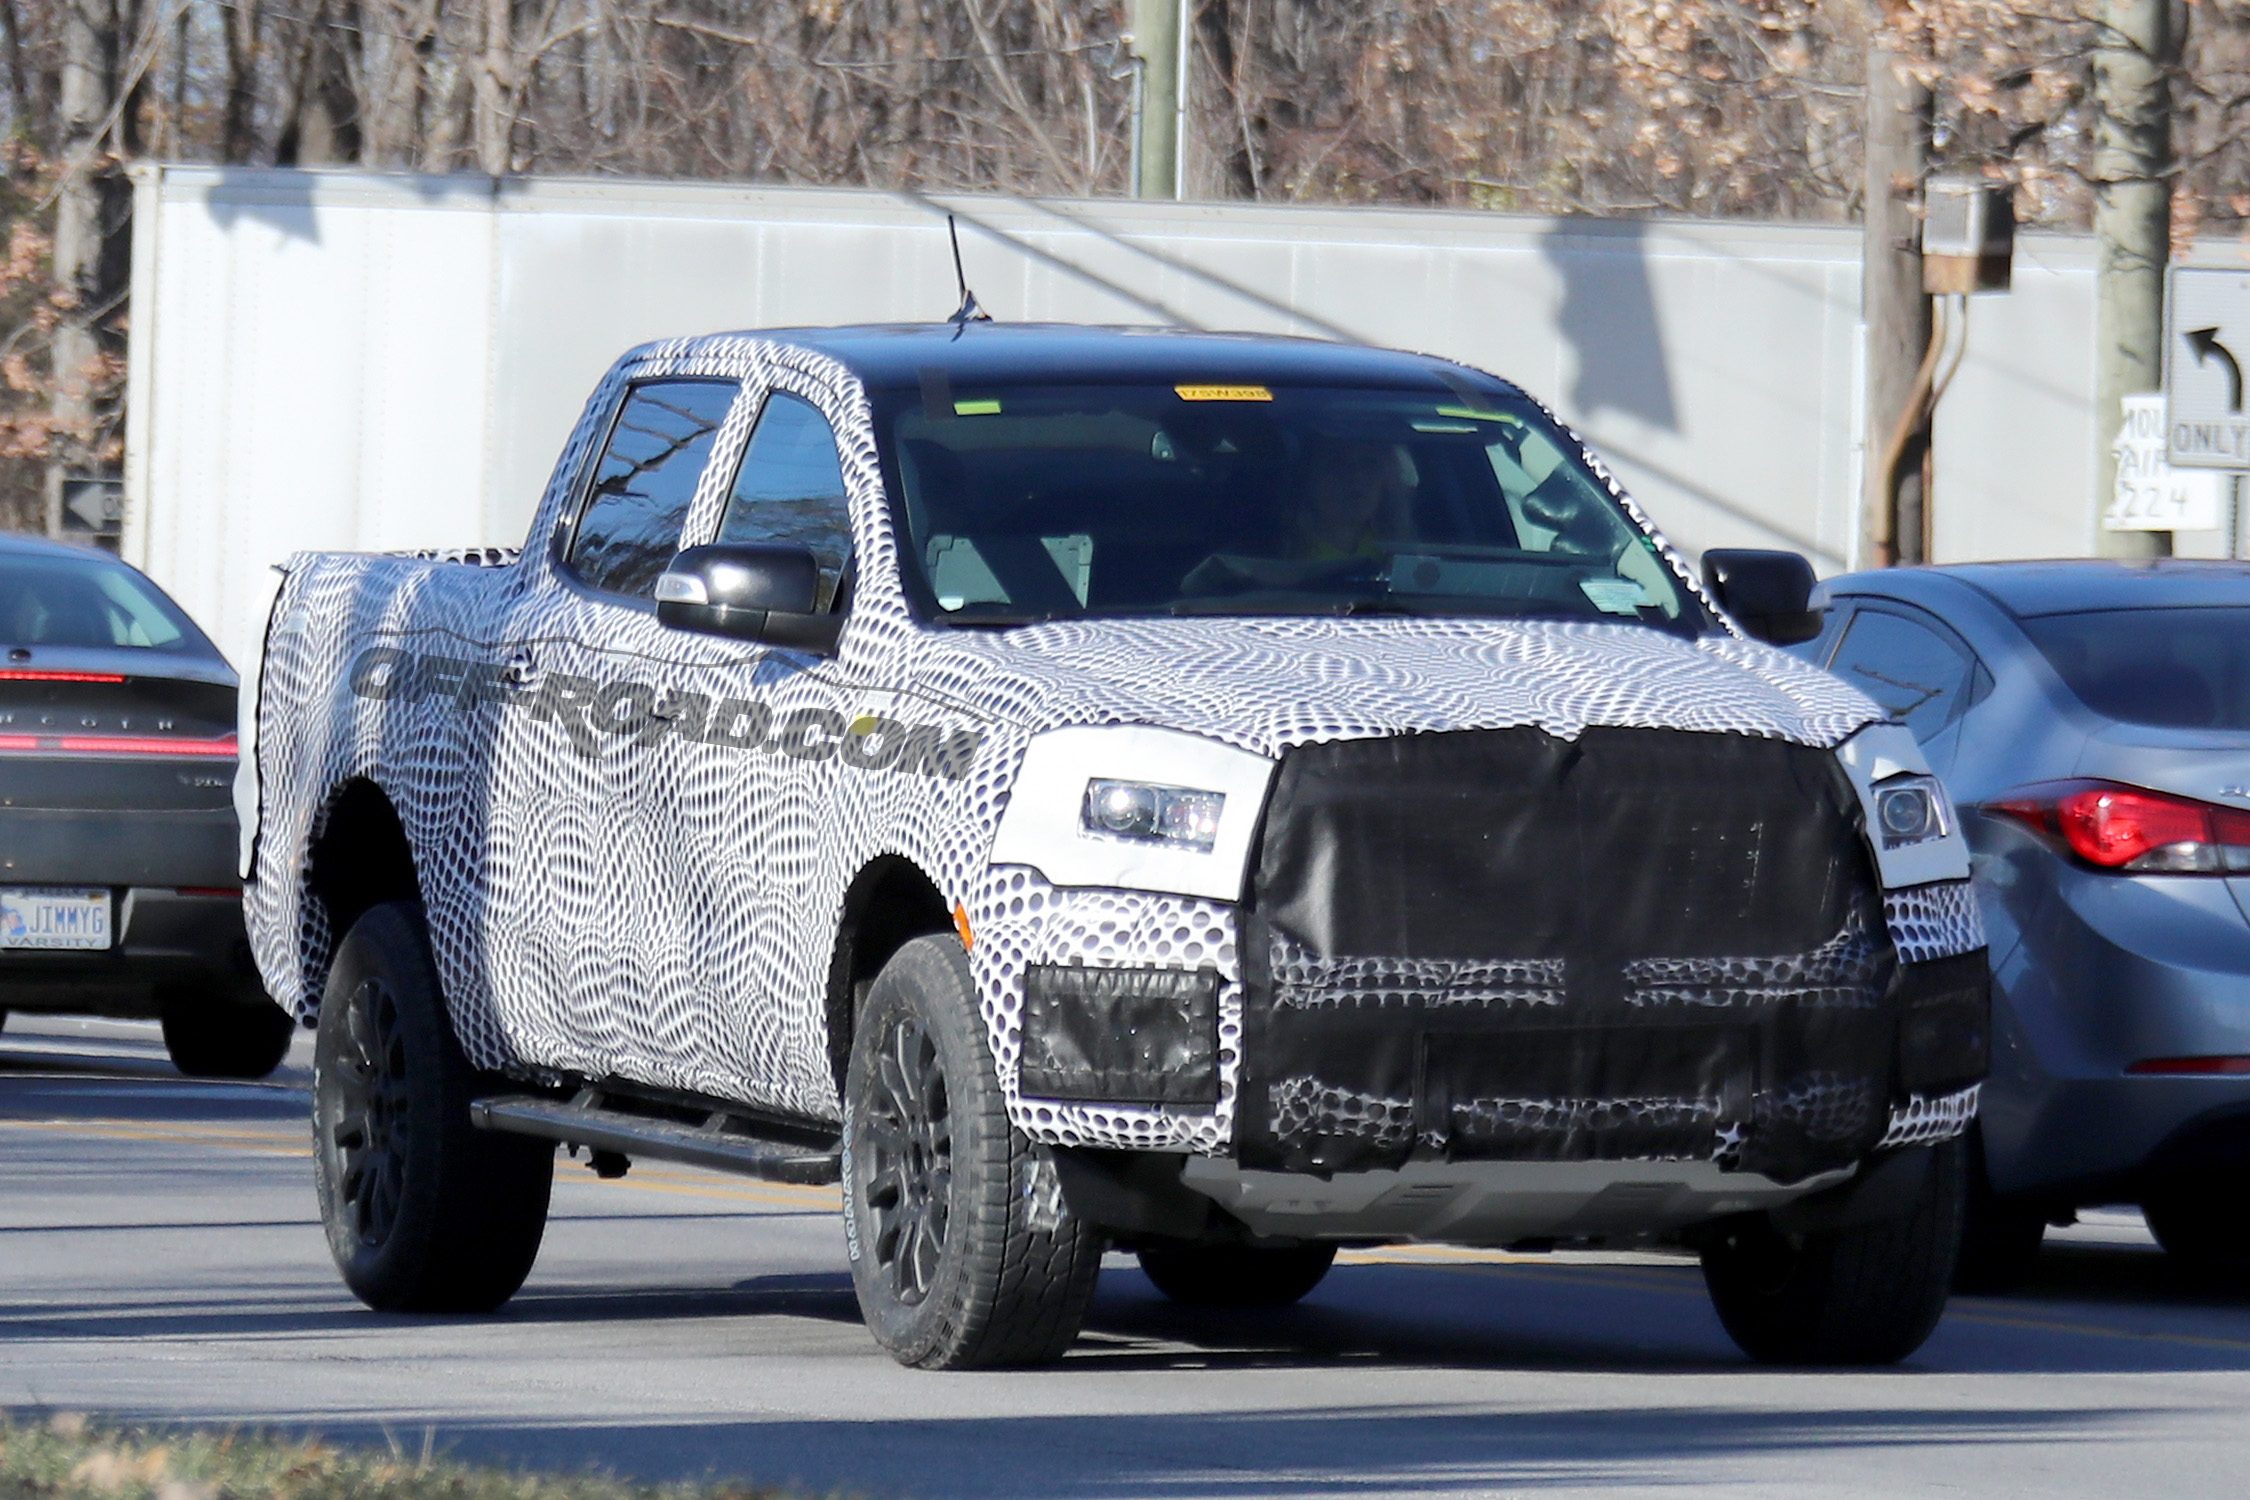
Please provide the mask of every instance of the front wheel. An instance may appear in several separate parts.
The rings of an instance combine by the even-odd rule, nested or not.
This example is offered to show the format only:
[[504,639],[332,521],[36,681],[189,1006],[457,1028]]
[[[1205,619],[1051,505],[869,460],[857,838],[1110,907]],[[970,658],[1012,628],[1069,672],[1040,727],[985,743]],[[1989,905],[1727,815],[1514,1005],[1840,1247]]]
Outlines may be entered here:
[[1103,1247],[1101,1238],[1063,1203],[1056,1171],[1008,1120],[963,950],[949,934],[910,941],[881,970],[860,1010],[847,1069],[843,1176],[846,1248],[862,1316],[878,1341],[902,1364],[939,1370],[1028,1364],[1056,1359],[1074,1340],[1094,1287]]
[[1271,1247],[1240,1244],[1144,1246],[1138,1252],[1139,1263],[1151,1282],[1171,1301],[1189,1305],[1243,1308],[1278,1308],[1295,1304],[1317,1287],[1333,1265],[1337,1247],[1319,1244]]
[[366,1305],[381,1311],[483,1312],[503,1304],[519,1289],[533,1265],[543,1235],[553,1175],[553,1143],[478,1130],[468,1113],[478,1080],[453,1036],[417,902],[378,904],[357,920],[338,947],[321,1003],[314,1054],[314,1167],[319,1206],[331,1251],[348,1287]]
[[1911,1210],[1895,1217],[1819,1233],[1785,1235],[1763,1221],[1748,1223],[1705,1249],[1701,1264],[1716,1311],[1730,1336],[1744,1352],[1762,1363],[1821,1365],[1878,1365],[1898,1362],[1915,1352],[1934,1330],[1947,1302],[1962,1226],[1965,1178],[1963,1149],[1958,1140],[1931,1147],[1930,1170]]

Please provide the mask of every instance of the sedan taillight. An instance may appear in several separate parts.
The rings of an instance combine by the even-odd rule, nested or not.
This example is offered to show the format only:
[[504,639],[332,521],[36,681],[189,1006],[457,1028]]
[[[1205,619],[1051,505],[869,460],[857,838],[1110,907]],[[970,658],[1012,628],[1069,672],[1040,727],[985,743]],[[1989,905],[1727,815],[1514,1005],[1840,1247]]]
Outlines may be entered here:
[[240,754],[237,734],[230,732],[216,737],[107,734],[65,735],[37,734],[0,734],[0,753],[66,757],[87,756],[175,758],[235,758]]
[[2154,791],[2106,782],[2074,781],[2035,786],[1985,805],[1985,811],[2014,818],[2063,843],[2077,858],[2097,868],[2132,873],[2224,874],[2250,872],[2250,812]]

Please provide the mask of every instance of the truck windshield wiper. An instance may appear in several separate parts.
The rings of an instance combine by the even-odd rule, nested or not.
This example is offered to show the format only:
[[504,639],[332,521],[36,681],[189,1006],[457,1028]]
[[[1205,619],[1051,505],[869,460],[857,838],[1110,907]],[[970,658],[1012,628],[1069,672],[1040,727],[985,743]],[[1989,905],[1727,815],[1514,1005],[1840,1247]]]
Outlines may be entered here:
[[1337,616],[1428,615],[1432,610],[1392,598],[1372,597],[1337,598],[1326,596],[1285,598],[1278,600],[1266,593],[1242,593],[1175,600],[1164,608],[1173,616],[1202,616],[1238,614],[1248,616]]
[[1079,612],[1039,611],[1028,612],[1003,606],[971,604],[942,613],[939,617],[944,624],[961,628],[1010,628],[1050,622],[1060,619],[1081,617]]

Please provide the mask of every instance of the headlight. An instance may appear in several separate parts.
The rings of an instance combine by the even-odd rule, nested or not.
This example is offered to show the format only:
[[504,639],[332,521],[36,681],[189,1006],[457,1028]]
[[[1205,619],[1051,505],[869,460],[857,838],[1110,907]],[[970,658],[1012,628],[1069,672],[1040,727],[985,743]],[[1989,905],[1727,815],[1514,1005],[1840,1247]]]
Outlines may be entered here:
[[1087,781],[1081,812],[1081,827],[1096,835],[1208,853],[1213,849],[1225,798],[1223,793],[1119,780],[1097,779]]
[[1898,777],[1877,786],[1873,791],[1879,835],[1885,848],[1897,848],[1945,837],[1949,830],[1945,800],[1936,779],[1925,777]]

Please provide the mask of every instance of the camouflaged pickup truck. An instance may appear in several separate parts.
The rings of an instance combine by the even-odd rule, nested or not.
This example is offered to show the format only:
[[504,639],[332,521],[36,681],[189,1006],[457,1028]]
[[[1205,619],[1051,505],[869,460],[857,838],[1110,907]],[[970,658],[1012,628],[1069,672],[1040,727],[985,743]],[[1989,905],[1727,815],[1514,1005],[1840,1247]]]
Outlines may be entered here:
[[266,986],[317,1031],[316,1170],[330,1244],[352,1290],[384,1309],[489,1309],[533,1267],[559,1143],[607,1175],[650,1156],[841,1188],[845,1253],[869,1328],[900,1361],[936,1368],[1041,1361],[1072,1344],[1106,1249],[1131,1250],[1156,1286],[1182,1302],[1279,1305],[1309,1294],[1344,1245],[1656,1243],[1698,1253],[1727,1329],[1759,1359],[1881,1362],[1911,1353],[1942,1312],[1962,1210],[1960,1146],[1987,1062],[1987,964],[1954,813],[1909,736],[1859,693],[1768,645],[1811,634],[1810,567],[1788,553],[1714,552],[1692,573],[1577,438],[1513,385],[1438,359],[1312,341],[967,322],[715,335],[636,349],[593,392],[518,551],[296,557],[286,568],[244,729],[248,917]]

